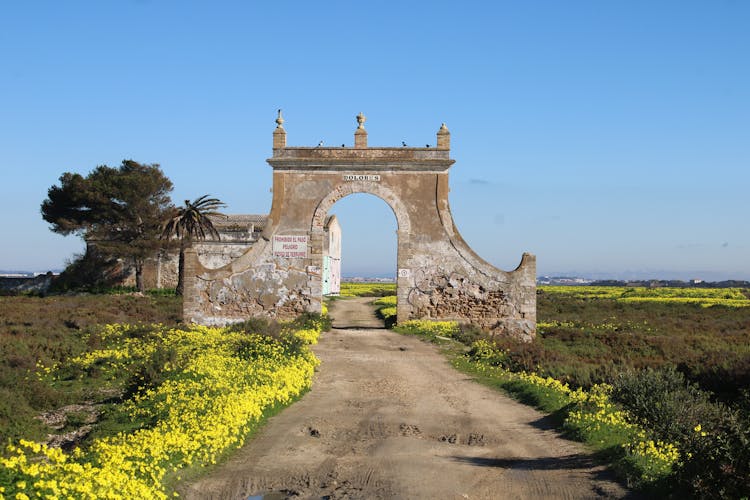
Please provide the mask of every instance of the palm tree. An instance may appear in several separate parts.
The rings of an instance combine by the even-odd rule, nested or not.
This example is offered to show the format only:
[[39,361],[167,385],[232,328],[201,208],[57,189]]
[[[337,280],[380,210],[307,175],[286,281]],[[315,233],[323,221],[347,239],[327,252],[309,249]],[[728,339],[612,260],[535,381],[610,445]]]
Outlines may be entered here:
[[191,245],[193,240],[205,240],[207,236],[214,236],[219,240],[220,236],[209,216],[222,215],[216,210],[227,205],[215,198],[210,198],[206,194],[192,201],[185,200],[185,206],[174,209],[171,217],[164,223],[161,238],[166,239],[177,238],[180,243],[179,265],[178,272],[178,282],[176,291],[177,295],[182,295],[184,286],[184,250]]

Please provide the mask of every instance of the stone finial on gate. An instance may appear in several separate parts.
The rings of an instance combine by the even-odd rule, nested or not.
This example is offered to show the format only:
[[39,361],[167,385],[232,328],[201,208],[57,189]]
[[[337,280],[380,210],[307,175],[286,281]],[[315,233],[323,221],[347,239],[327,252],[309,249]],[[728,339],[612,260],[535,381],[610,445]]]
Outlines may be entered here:
[[367,148],[367,132],[364,127],[364,123],[366,120],[366,118],[361,111],[356,117],[358,123],[358,127],[355,132],[355,149],[362,149]]
[[277,118],[275,121],[277,124],[277,126],[273,133],[273,149],[286,148],[286,133],[283,127],[284,120],[282,116],[282,111],[283,110],[279,109]]
[[450,150],[450,133],[445,124],[443,122],[440,128],[437,133],[437,149],[443,149]]

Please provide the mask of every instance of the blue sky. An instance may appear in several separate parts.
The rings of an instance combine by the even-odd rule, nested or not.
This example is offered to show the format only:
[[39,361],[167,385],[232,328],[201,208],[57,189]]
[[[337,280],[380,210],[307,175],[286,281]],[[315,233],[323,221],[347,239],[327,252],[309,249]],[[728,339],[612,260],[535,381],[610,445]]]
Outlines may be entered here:
[[[750,153],[750,1],[591,1],[445,2],[239,2],[136,1],[4,2],[0,7],[0,169],[3,244],[0,248],[0,269],[44,270],[59,267],[83,247],[80,239],[52,234],[38,212],[47,190],[65,170],[86,173],[101,163],[116,167],[124,158],[159,164],[174,183],[173,201],[210,194],[225,200],[229,213],[266,213],[270,208],[271,169],[268,165],[276,108],[284,108],[289,145],[352,144],[356,113],[365,112],[370,145],[433,144],[441,121],[452,131],[451,207],[460,232],[473,248],[488,261],[506,270],[516,267],[524,250],[537,255],[539,274],[730,278],[750,279],[750,219],[748,207]],[[334,208],[344,229],[344,274],[390,274],[395,268],[395,219],[385,203],[367,194],[342,199]]]

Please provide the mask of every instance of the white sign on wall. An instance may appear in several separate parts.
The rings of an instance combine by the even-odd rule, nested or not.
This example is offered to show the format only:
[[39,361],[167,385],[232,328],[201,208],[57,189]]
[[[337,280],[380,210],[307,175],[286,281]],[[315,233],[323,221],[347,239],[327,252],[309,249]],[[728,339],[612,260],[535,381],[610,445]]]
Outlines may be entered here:
[[308,235],[274,235],[272,245],[273,257],[291,258],[307,258],[308,239]]
[[382,176],[378,175],[362,175],[346,174],[342,176],[344,181],[369,181],[380,182]]
[[402,269],[398,269],[398,277],[401,278],[409,278],[410,276],[410,269],[406,268],[400,268]]

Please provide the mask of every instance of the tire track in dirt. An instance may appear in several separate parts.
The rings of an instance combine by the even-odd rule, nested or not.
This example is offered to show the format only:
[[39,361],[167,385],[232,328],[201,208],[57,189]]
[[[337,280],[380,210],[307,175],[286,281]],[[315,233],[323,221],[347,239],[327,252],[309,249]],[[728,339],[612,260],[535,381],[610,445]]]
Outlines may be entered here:
[[[488,499],[587,498],[622,498],[629,495],[579,444],[567,441],[545,426],[543,415],[469,379],[452,368],[433,346],[414,338],[402,336],[381,328],[363,327],[334,330],[324,334],[314,350],[322,361],[311,391],[304,398],[270,420],[255,438],[229,460],[201,479],[177,489],[184,497],[199,499],[244,499],[251,495],[274,492],[274,498],[484,498]],[[335,301],[330,309],[337,325],[353,325],[359,321],[371,322],[360,310],[372,298]]]

